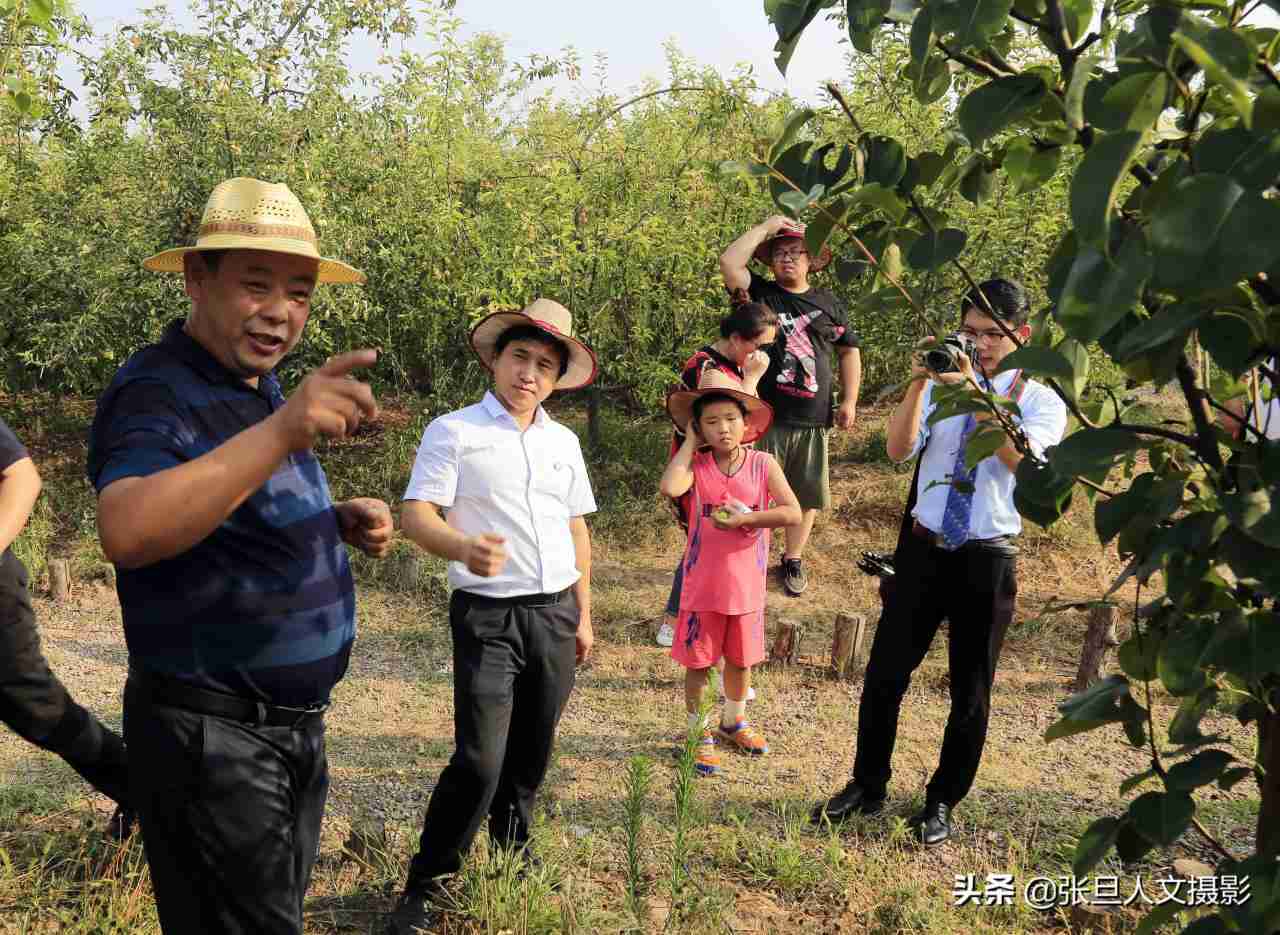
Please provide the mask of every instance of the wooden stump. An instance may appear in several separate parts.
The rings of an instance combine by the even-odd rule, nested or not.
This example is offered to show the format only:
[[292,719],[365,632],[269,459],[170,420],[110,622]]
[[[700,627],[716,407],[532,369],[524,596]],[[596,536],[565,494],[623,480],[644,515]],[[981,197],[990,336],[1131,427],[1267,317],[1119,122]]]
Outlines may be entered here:
[[831,651],[831,670],[834,677],[838,679],[850,678],[860,672],[864,665],[863,643],[867,624],[864,615],[856,615],[836,614]]
[[50,588],[52,600],[57,603],[65,602],[69,598],[70,588],[70,565],[67,559],[50,559],[49,564]]
[[353,822],[350,833],[343,846],[344,856],[367,865],[373,863],[379,854],[386,854],[388,839],[385,820],[371,816],[362,816]]
[[1083,691],[1091,683],[1101,679],[1109,650],[1119,645],[1116,627],[1116,607],[1107,605],[1099,605],[1091,608],[1079,666],[1075,682],[1075,692]]
[[794,664],[798,660],[803,634],[803,625],[792,621],[779,621],[778,631],[773,642],[769,659],[770,663],[786,665]]

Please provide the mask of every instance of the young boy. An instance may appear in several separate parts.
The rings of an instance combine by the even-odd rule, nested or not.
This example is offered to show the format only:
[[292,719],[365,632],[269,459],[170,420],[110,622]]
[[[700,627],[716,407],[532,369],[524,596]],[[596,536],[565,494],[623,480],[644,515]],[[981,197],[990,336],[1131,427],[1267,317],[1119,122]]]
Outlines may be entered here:
[[0,651],[0,718],[23,738],[62,757],[83,778],[119,805],[110,830],[120,837],[128,831],[133,818],[128,807],[126,755],[123,740],[75,702],[50,670],[42,654],[28,587],[28,571],[9,548],[25,526],[41,489],[42,481],[28,453],[9,427],[0,419]]
[[[685,695],[690,731],[701,731],[695,766],[702,775],[713,775],[721,770],[714,743],[717,737],[742,752],[755,756],[769,752],[765,738],[744,719],[751,667],[763,661],[765,588],[769,553],[769,529],[800,522],[800,506],[780,467],[771,455],[744,446],[766,432],[773,416],[769,405],[742,391],[736,382],[716,371],[708,371],[696,391],[676,391],[667,398],[667,410],[676,425],[686,427],[684,442],[668,464],[660,483],[661,493],[674,499],[692,490],[679,619],[671,656],[686,668]],[[701,720],[700,701],[710,668],[723,654],[725,707],[715,736]],[[709,451],[698,452],[699,445],[711,446]]]

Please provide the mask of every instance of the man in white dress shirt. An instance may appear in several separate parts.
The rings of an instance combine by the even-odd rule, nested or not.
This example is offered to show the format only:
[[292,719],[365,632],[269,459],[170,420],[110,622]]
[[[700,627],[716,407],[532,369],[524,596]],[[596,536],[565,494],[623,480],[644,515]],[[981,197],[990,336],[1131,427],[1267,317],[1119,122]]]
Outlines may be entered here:
[[431,553],[446,558],[452,593],[449,616],[454,650],[455,752],[440,776],[427,808],[418,851],[410,863],[406,887],[387,931],[398,933],[421,931],[433,923],[444,877],[458,871],[485,816],[491,841],[532,861],[528,846],[534,798],[547,769],[558,721],[574,684],[575,664],[586,660],[593,642],[590,607],[590,540],[584,517],[597,509],[578,438],[571,430],[551,419],[541,405],[553,390],[578,389],[596,378],[596,360],[588,346],[572,337],[570,312],[552,300],[538,299],[520,312],[495,312],[472,330],[471,345],[493,376],[493,387],[479,403],[440,417],[426,427],[404,498],[402,524],[405,535]]
[[[926,807],[910,821],[923,844],[938,845],[951,835],[951,810],[968,792],[976,775],[986,735],[993,678],[1004,635],[1013,617],[1017,589],[1014,538],[1021,530],[1021,519],[1013,501],[1016,468],[1023,457],[1009,441],[969,472],[964,464],[964,444],[990,413],[951,417],[929,425],[934,385],[975,380],[973,364],[961,354],[957,372],[929,373],[917,352],[906,396],[892,413],[886,430],[888,455],[899,462],[920,454],[917,476],[895,556],[894,586],[883,589],[884,611],[873,641],[859,713],[856,752],[851,781],[837,795],[815,807],[812,819],[838,821],[857,813],[879,812],[886,797],[901,702],[912,675],[925,656],[943,618],[949,619],[948,638],[951,706],[937,768],[926,789]],[[961,306],[961,332],[976,342],[981,371],[975,379],[1020,404],[1020,426],[1037,455],[1061,440],[1068,419],[1065,406],[1052,390],[1013,371],[996,372],[1001,362],[1017,346],[979,306],[979,296],[970,292]],[[995,278],[978,286],[994,311],[1023,342],[1029,337],[1029,301],[1020,284]]]

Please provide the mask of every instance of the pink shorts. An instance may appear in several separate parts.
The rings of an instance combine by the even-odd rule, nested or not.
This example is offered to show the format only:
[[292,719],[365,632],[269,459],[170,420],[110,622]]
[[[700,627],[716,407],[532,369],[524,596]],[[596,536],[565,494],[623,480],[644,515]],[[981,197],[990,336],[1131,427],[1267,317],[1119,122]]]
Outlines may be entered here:
[[728,615],[714,612],[681,610],[670,657],[688,669],[704,669],[714,665],[722,656],[730,663],[743,669],[763,662],[765,657],[764,610],[738,615]]

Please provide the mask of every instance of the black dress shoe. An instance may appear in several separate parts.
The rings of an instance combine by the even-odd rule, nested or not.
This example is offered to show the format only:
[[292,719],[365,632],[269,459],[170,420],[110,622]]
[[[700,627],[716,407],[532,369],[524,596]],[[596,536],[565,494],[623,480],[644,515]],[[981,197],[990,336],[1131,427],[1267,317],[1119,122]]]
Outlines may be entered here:
[[884,804],[885,796],[881,795],[877,798],[870,797],[864,788],[852,779],[841,791],[826,801],[815,805],[811,812],[810,819],[813,824],[820,824],[825,819],[833,823],[839,823],[858,813],[868,815],[874,814],[880,811]]
[[922,844],[928,847],[940,844],[949,839],[952,830],[951,817],[951,806],[944,803],[928,803],[923,811],[910,818],[910,823]]
[[441,913],[440,902],[444,893],[443,887],[436,879],[424,886],[407,888],[400,898],[384,930],[385,935],[426,935],[434,930],[440,920]]

